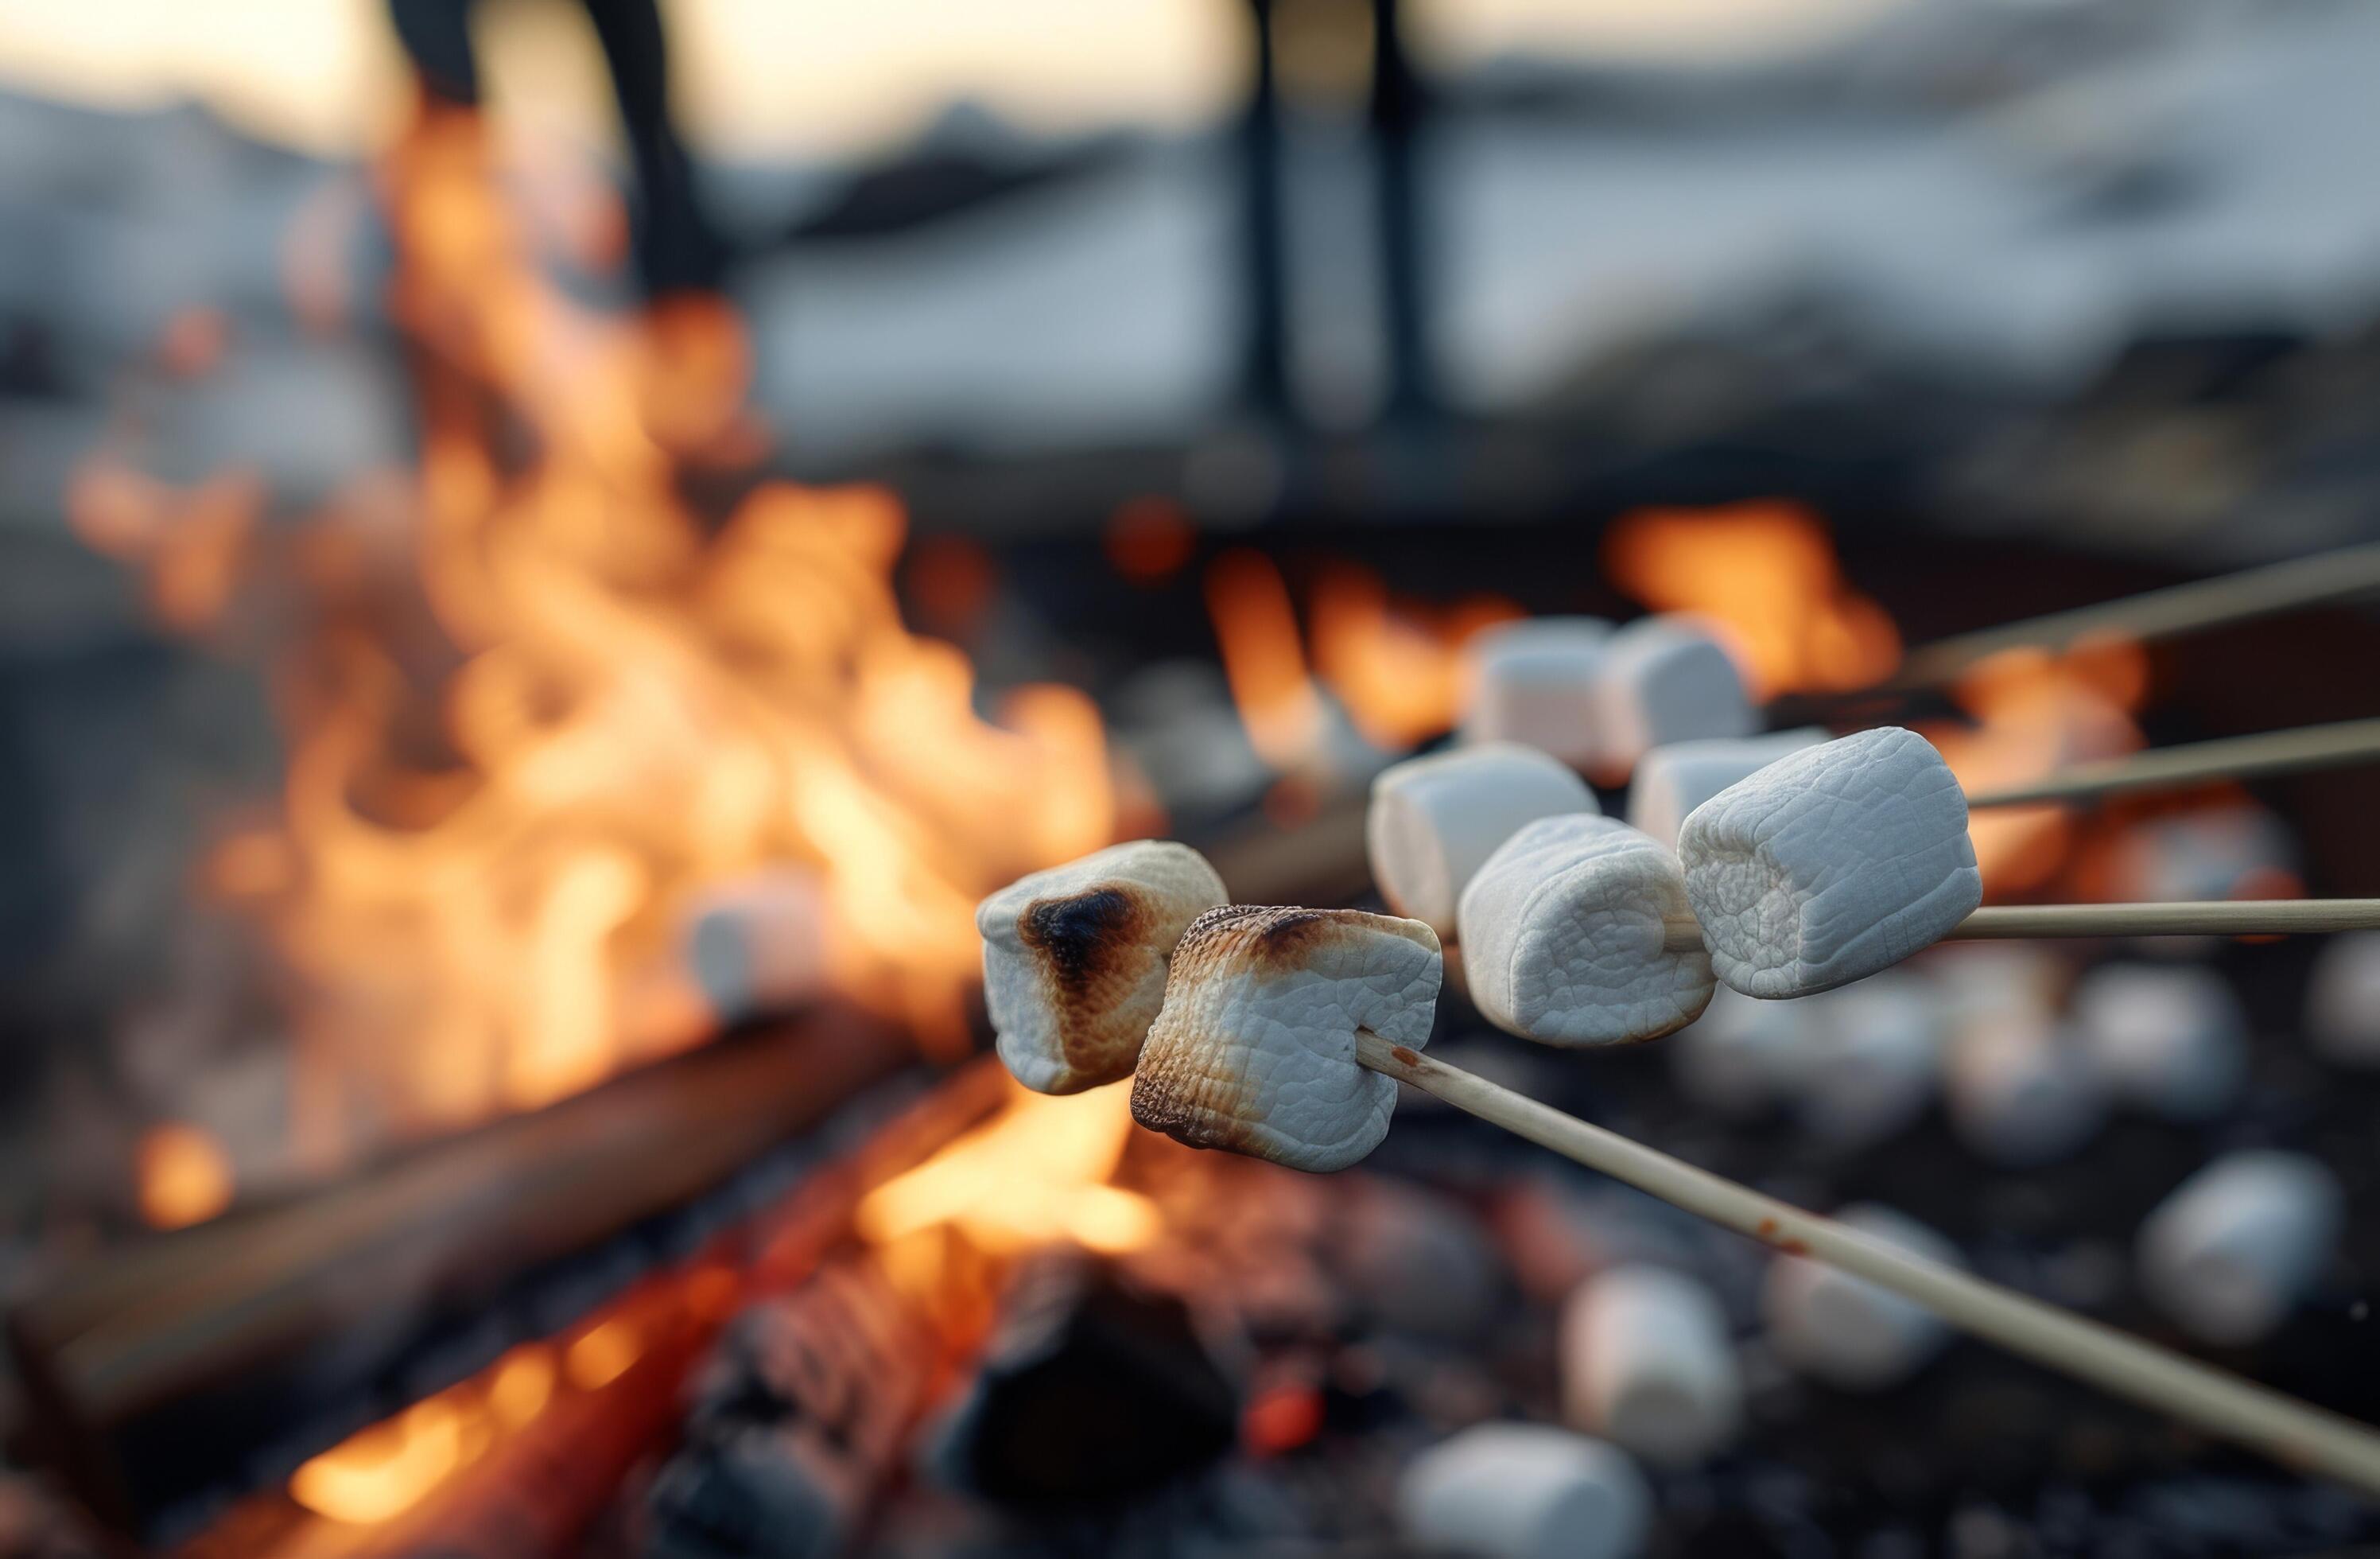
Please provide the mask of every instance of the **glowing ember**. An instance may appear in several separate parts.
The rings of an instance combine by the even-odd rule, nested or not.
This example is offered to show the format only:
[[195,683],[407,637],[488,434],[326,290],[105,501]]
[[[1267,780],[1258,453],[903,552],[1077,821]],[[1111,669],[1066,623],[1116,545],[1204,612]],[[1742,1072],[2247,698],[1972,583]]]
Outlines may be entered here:
[[1622,518],[1605,538],[1605,566],[1615,585],[1655,610],[1701,613],[1727,629],[1757,699],[1790,691],[1846,689],[1867,686],[1891,673],[1901,649],[1893,622],[1877,604],[1843,582],[1825,524],[1815,515],[1788,502],[1755,502],[1711,509],[1645,509]]
[[[237,474],[182,493],[143,478],[123,449],[102,450],[76,484],[74,522],[91,545],[146,566],[161,617],[186,629],[207,625],[243,581],[303,589],[301,603],[253,616],[285,634],[276,668],[291,751],[281,819],[226,843],[205,880],[254,911],[298,977],[298,1148],[315,1163],[334,1162],[362,1139],[443,1129],[556,1099],[704,1030],[702,1023],[639,1018],[670,971],[675,909],[709,883],[795,862],[816,871],[831,911],[832,976],[840,987],[954,1052],[965,1045],[965,998],[978,974],[972,905],[994,885],[1110,841],[1117,812],[1103,729],[1089,700],[1063,687],[1017,689],[991,724],[976,713],[972,667],[957,650],[905,629],[891,586],[905,520],[889,493],[762,484],[713,533],[677,493],[679,465],[737,448],[747,351],[732,315],[691,304],[628,321],[585,312],[542,278],[469,120],[436,116],[419,127],[386,164],[382,192],[400,255],[389,304],[419,347],[423,450],[410,479],[365,472],[314,526],[267,534],[252,524],[264,495]],[[309,231],[313,283],[325,240]]]
[[289,1480],[292,1499],[314,1513],[343,1523],[370,1524],[390,1520],[416,1505],[484,1443],[485,1427],[457,1389],[426,1399],[395,1418],[372,1426],[300,1466]]
[[180,1228],[216,1217],[229,1206],[235,1187],[231,1163],[213,1138],[192,1127],[168,1124],[151,1130],[141,1141],[137,1157],[140,1204],[143,1219],[156,1229]]

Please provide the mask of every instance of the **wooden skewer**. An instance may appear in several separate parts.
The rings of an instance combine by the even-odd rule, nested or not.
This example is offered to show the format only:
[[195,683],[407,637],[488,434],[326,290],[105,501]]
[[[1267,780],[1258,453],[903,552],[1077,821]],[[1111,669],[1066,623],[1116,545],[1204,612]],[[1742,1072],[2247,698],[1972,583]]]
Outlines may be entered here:
[[2380,758],[2380,718],[2359,720],[2187,744],[2064,769],[2023,784],[1969,795],[1970,809],[2008,807],[2089,798],[2125,791],[2187,786],[2193,784],[2314,771]]
[[1924,1259],[1753,1190],[1359,1029],[1355,1047],[1360,1065],[1423,1090],[1462,1110],[1694,1213],[1790,1253],[1812,1257],[1903,1296],[1963,1331],[2299,1469],[2337,1479],[2370,1495],[2380,1496],[2380,1431],[2138,1340],[2131,1335]]
[[1936,641],[1912,651],[1882,690],[1907,691],[1945,683],[1973,664],[2006,650],[2032,646],[2059,649],[2099,636],[2147,641],[2380,591],[2380,543],[2371,543],[2252,568]]
[[[2380,928],[2380,898],[2330,898],[2153,903],[2123,903],[1988,907],[1977,909],[1947,933],[1943,940],[2038,939],[2182,935],[2265,935],[2333,932]],[[1690,951],[1703,944],[1701,927],[1692,920],[1670,920],[1664,941],[1667,952]]]

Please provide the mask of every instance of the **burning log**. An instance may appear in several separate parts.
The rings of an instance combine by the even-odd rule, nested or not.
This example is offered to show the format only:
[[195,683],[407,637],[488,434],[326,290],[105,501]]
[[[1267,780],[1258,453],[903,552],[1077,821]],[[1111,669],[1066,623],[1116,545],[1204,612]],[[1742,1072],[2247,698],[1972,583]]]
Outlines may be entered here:
[[[510,1340],[487,1331],[498,1299],[516,1284],[684,1204],[912,1060],[904,1036],[856,1015],[831,1010],[632,1073],[572,1100],[422,1149],[301,1198],[156,1237],[71,1270],[15,1310],[9,1331],[40,1427],[80,1495],[115,1522],[140,1529],[207,1491],[252,1484],[261,1445],[285,1432],[293,1409],[360,1400],[385,1382],[391,1364],[443,1338],[476,1364]],[[279,1457],[292,1462],[367,1420],[347,1412],[315,1423],[312,1445],[283,1444]]]

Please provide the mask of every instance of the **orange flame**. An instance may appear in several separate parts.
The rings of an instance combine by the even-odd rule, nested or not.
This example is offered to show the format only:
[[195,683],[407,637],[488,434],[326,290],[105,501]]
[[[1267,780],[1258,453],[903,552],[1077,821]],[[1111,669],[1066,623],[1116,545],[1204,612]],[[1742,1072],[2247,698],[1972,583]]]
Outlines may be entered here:
[[1756,699],[1790,691],[1850,689],[1880,680],[1899,663],[1899,632],[1879,605],[1845,584],[1824,521],[1796,504],[1762,500],[1710,509],[1645,509],[1626,516],[1614,525],[1605,540],[1605,568],[1617,587],[1655,610],[1699,612],[1728,629]]
[[557,1099],[700,1029],[640,1033],[633,1022],[654,966],[681,958],[676,907],[720,881],[796,862],[815,871],[830,908],[829,961],[836,985],[955,1050],[966,1042],[964,997],[979,975],[973,904],[999,883],[1109,842],[1118,815],[1104,733],[1090,700],[1066,687],[1019,688],[986,721],[964,655],[904,627],[892,582],[906,526],[897,500],[880,490],[759,485],[712,533],[677,492],[681,450],[715,461],[749,428],[740,408],[748,354],[724,309],[684,304],[640,322],[589,314],[543,280],[468,117],[434,116],[388,159],[382,191],[401,258],[389,303],[419,348],[424,448],[409,481],[368,472],[302,536],[259,539],[257,485],[237,475],[184,495],[150,481],[113,448],[91,461],[76,489],[75,524],[91,545],[148,566],[162,615],[197,627],[246,579],[297,583],[312,593],[294,610],[256,615],[295,636],[279,659],[290,756],[278,825],[231,840],[205,877],[255,911],[299,979],[299,1151],[331,1158],[361,1136],[438,1130]]
[[1323,737],[1323,711],[1308,671],[1290,593],[1276,566],[1261,553],[1236,548],[1217,557],[1207,571],[1206,596],[1231,690],[1253,748],[1267,763],[1279,770],[1295,769],[1317,755]]
[[1343,563],[1327,569],[1317,580],[1310,601],[1315,664],[1364,737],[1390,751],[1410,747],[1450,730],[1458,716],[1463,688],[1463,645],[1481,629],[1524,615],[1516,603],[1487,595],[1467,598],[1444,610],[1392,598],[1376,574]]

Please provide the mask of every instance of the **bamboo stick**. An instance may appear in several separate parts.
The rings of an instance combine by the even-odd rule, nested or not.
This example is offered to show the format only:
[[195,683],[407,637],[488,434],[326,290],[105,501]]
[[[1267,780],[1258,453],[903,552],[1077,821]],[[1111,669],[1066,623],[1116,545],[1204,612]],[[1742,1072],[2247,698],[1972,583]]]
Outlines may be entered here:
[[[2380,898],[2333,898],[2155,903],[2122,903],[1987,907],[1975,910],[1941,940],[1989,940],[2185,935],[2282,935],[2380,929]],[[1668,952],[1690,951],[1702,944],[1701,928],[1692,920],[1670,920],[1663,945]]]
[[1699,1216],[1788,1252],[1818,1260],[1903,1296],[1963,1331],[2295,1468],[2337,1479],[2370,1495],[2380,1496],[2380,1432],[2093,1321],[1907,1252],[1745,1188],[1443,1063],[1359,1029],[1355,1054],[1365,1067],[1418,1087],[1456,1107]]
[[2143,640],[2171,637],[2380,591],[2380,543],[2369,543],[2252,568],[1937,640],[1912,651],[1880,691],[1907,691],[1945,683],[1973,664],[2008,649],[2034,646],[2058,650],[2097,636]]
[[2084,798],[2133,790],[2184,787],[2195,784],[2316,771],[2380,758],[2380,717],[2192,743],[2067,768],[2022,784],[1969,795],[1970,809],[2006,807]]

